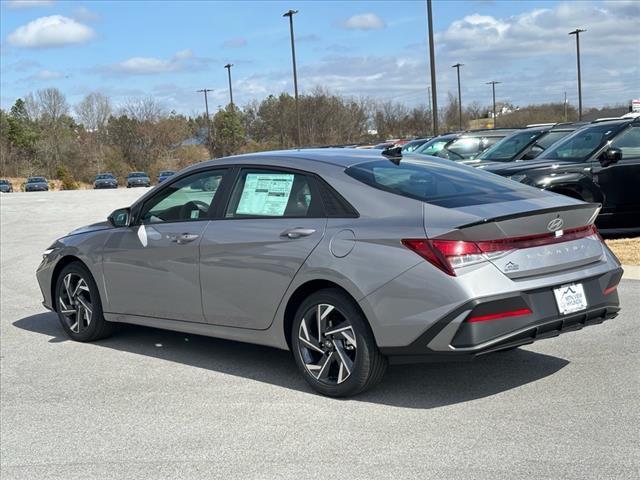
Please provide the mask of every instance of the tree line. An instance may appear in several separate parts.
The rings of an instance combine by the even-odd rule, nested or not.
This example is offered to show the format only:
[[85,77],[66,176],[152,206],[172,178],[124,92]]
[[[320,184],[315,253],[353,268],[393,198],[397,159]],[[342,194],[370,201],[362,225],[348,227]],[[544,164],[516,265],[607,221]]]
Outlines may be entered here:
[[[63,188],[76,188],[78,181],[89,183],[97,173],[109,171],[122,178],[130,171],[145,171],[153,177],[161,170],[182,168],[190,164],[210,158],[254,151],[292,148],[297,146],[297,124],[294,98],[290,94],[271,95],[261,101],[254,101],[242,107],[230,105],[212,115],[187,116],[166,110],[161,103],[150,97],[129,100],[116,109],[108,96],[98,92],[89,93],[78,104],[71,106],[62,92],[54,87],[37,91],[17,100],[8,111],[0,109],[0,177],[23,177],[36,174],[63,180]],[[381,101],[369,98],[349,98],[334,94],[321,87],[299,97],[301,124],[301,145],[318,146],[371,143],[393,138],[411,138],[432,135],[432,112],[425,106],[410,107],[395,101]],[[499,126],[508,127],[523,126],[530,123],[561,122],[565,116],[565,106],[561,104],[537,105],[521,108],[500,104]],[[441,132],[458,130],[458,112],[457,97],[449,94],[439,118]],[[463,108],[463,125],[468,126],[472,120],[487,117],[490,108],[473,102]],[[576,110],[569,106],[566,114],[570,120],[575,119]]]

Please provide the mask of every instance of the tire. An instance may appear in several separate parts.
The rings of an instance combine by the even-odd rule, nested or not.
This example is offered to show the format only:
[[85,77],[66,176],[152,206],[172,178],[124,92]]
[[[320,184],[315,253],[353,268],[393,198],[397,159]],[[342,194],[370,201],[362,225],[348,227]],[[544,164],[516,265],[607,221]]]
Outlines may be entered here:
[[114,324],[104,319],[99,291],[89,270],[81,262],[72,262],[64,267],[56,279],[55,300],[56,311],[62,327],[71,339],[81,342],[90,342],[109,336],[114,328]]
[[[291,346],[296,363],[307,383],[319,393],[332,397],[346,397],[356,395],[370,389],[380,382],[386,370],[387,360],[379,351],[369,324],[353,299],[342,291],[337,289],[324,289],[310,295],[299,307],[294,318],[291,334]],[[321,334],[316,333],[319,325]],[[320,316],[320,326],[316,320]]]

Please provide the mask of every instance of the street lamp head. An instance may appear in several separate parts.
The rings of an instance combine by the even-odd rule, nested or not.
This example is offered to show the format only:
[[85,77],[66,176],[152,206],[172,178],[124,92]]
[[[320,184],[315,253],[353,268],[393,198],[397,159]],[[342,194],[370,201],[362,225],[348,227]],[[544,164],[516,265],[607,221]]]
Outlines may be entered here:
[[283,17],[291,17],[299,12],[296,10],[289,10],[283,14]]
[[500,84],[503,82],[497,81],[489,81],[491,82],[486,82],[487,85],[493,85]]
[[585,29],[580,29],[578,28],[568,33],[570,35],[576,35],[580,33],[588,31]]
[[452,64],[451,68],[458,68],[462,66],[464,66],[464,64],[458,63],[453,65]]
[[229,69],[235,65],[229,63],[225,65],[224,68]]

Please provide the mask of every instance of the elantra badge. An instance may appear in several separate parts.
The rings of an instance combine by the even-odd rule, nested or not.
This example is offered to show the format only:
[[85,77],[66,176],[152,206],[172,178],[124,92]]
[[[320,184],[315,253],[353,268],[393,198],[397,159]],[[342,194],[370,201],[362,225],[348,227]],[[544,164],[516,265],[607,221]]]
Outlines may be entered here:
[[548,223],[547,228],[550,232],[554,232],[563,228],[564,223],[562,218],[559,217],[552,220]]

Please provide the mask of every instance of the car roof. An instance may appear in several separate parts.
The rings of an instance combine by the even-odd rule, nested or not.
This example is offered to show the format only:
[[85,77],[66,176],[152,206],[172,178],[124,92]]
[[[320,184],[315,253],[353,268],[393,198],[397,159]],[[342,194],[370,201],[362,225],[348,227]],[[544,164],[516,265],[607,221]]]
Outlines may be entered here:
[[378,160],[387,158],[382,153],[383,150],[375,149],[337,148],[324,148],[320,149],[300,149],[259,152],[239,155],[217,159],[207,160],[197,165],[203,167],[225,164],[250,164],[255,163],[268,165],[268,159],[277,159],[280,165],[284,159],[292,167],[296,167],[296,160],[303,160],[312,161],[345,168],[364,162]]

